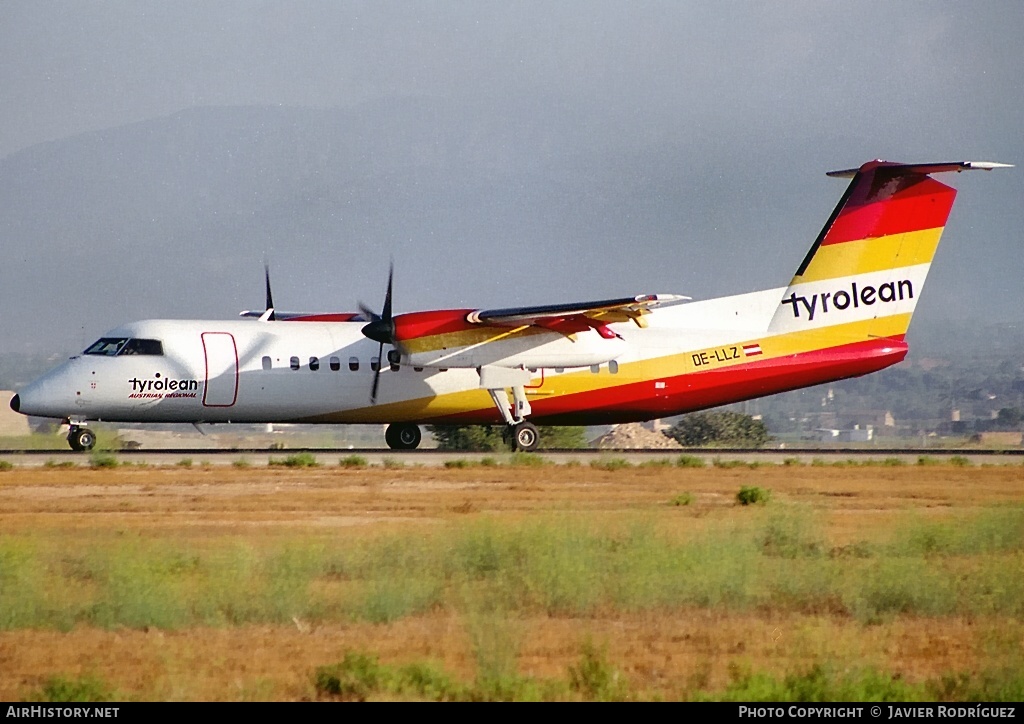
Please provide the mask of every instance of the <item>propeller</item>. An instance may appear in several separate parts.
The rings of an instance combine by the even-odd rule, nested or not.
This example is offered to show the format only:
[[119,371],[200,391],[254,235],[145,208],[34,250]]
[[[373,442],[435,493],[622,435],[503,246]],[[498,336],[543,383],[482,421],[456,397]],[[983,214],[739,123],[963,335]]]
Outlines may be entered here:
[[395,345],[395,326],[392,311],[393,261],[390,266],[386,294],[382,312],[380,316],[361,302],[359,306],[363,314],[371,320],[361,328],[362,333],[368,338],[379,343],[378,360],[370,396],[371,403],[375,404],[379,387],[380,373],[384,363],[383,348],[385,344]]
[[263,321],[275,321],[276,319],[275,311],[272,296],[269,269],[269,263],[265,261],[264,265],[265,269],[266,306],[264,314],[259,318]]

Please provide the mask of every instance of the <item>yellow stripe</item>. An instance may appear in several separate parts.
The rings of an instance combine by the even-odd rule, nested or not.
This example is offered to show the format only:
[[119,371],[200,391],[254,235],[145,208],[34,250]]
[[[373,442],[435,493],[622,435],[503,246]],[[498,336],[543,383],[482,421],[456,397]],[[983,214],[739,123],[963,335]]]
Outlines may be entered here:
[[804,283],[932,262],[944,226],[937,228],[823,246],[819,247],[804,274],[793,279],[793,284]]
[[[621,385],[667,378],[790,356],[876,338],[893,337],[906,333],[911,314],[898,314],[885,317],[743,341],[704,350],[695,350],[619,365],[619,373],[612,375],[604,365],[598,374],[592,373],[588,368],[547,378],[541,390],[550,395],[564,395],[605,389]],[[457,414],[475,410],[490,409],[493,405],[486,390],[475,389],[441,395],[397,402],[324,415],[314,419],[321,422],[370,423],[386,420],[393,422]],[[697,366],[692,358],[695,353],[729,349],[734,346],[739,349],[739,357],[723,362]],[[742,344],[758,342],[763,353],[755,357],[745,357],[742,352]]]

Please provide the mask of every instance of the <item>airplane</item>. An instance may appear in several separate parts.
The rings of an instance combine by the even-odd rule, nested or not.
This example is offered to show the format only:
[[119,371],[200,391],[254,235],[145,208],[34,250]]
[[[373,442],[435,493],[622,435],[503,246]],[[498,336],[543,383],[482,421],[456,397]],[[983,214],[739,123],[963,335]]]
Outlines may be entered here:
[[391,449],[410,450],[420,445],[422,424],[504,424],[512,450],[534,451],[539,441],[537,425],[591,425],[635,422],[676,415],[878,371],[902,361],[909,351],[905,336],[957,192],[931,174],[1011,167],[993,162],[906,164],[877,160],[826,175],[852,180],[787,286],[695,302],[676,294],[644,294],[607,300],[497,309],[448,309],[393,314],[393,264],[380,314],[362,305],[359,313],[290,313],[275,310],[266,270],[266,308],[232,320],[144,320],[114,328],[86,349],[20,390],[9,405],[24,415],[58,418],[70,426],[68,441],[74,451],[90,450],[96,442],[89,421],[148,423],[385,423],[385,441]]

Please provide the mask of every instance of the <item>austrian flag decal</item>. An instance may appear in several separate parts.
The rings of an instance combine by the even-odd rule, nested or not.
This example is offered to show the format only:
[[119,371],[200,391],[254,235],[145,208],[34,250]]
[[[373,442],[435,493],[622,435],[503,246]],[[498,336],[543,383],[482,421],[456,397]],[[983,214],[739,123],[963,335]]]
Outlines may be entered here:
[[756,356],[762,354],[762,350],[759,344],[755,343],[753,344],[748,344],[743,346],[743,351],[745,356]]

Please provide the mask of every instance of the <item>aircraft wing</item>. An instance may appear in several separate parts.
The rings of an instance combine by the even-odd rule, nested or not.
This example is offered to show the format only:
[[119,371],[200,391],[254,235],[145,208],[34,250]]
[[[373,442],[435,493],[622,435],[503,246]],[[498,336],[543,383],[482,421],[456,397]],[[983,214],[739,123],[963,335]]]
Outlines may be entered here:
[[469,323],[507,327],[540,326],[565,334],[570,334],[592,328],[596,330],[603,336],[615,336],[605,325],[633,320],[639,327],[646,327],[646,322],[641,318],[653,308],[663,304],[676,303],[690,299],[686,296],[663,294],[646,294],[633,297],[588,302],[472,311],[466,318]]

